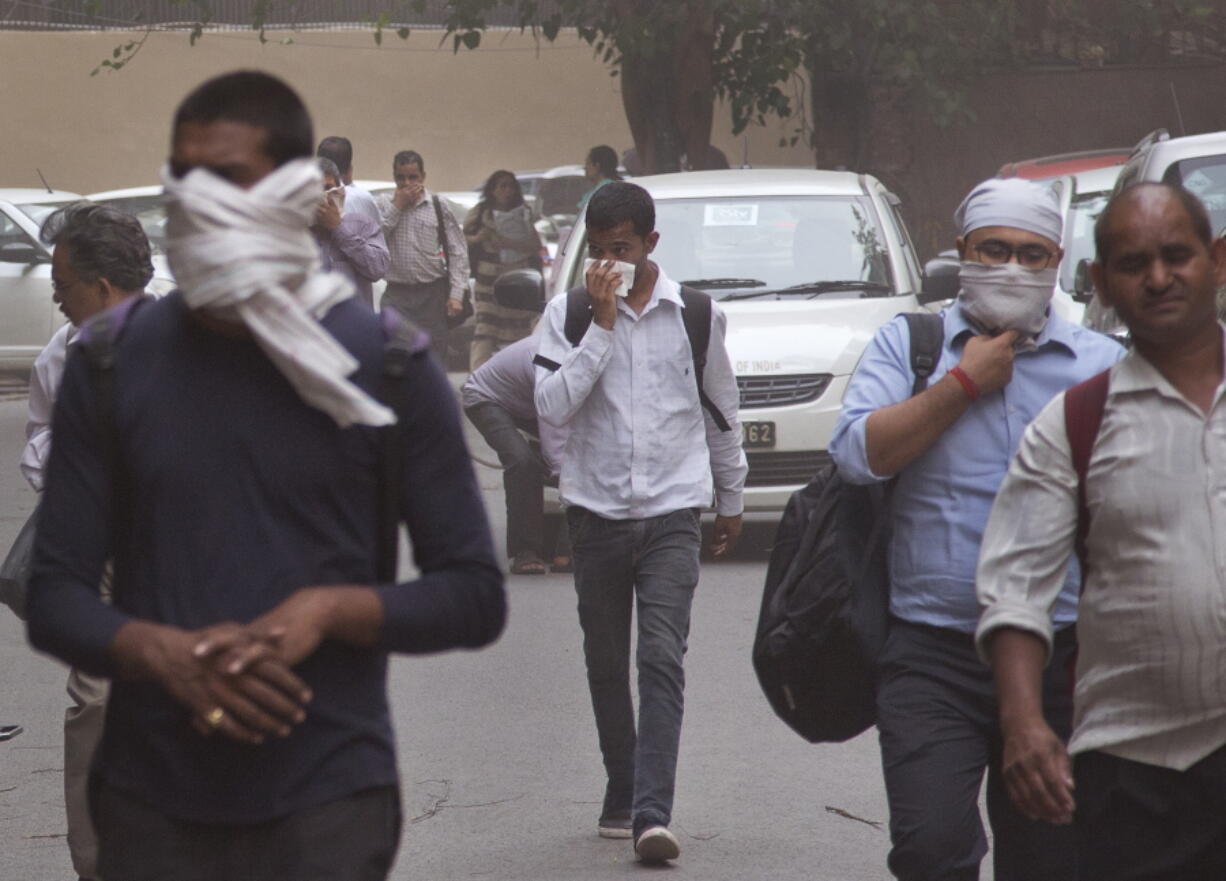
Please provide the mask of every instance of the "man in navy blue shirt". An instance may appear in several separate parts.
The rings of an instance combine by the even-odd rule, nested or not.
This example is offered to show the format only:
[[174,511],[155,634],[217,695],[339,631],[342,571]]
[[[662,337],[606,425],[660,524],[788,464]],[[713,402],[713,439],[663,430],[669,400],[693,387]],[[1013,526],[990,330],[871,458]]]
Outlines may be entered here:
[[[389,408],[376,399],[385,348],[384,325],[335,274],[322,274],[308,225],[321,191],[310,120],[299,97],[282,82],[259,72],[239,72],[208,81],[184,100],[176,115],[168,170],[168,257],[182,290],[129,311],[114,347],[114,392],[107,413],[100,408],[88,358],[80,351],[70,354],[61,388],[29,597],[29,634],[34,646],[114,681],[104,735],[93,770],[92,804],[100,841],[100,873],[105,881],[226,878],[365,881],[385,878],[395,856],[400,820],[396,762],[386,690],[387,654],[482,646],[497,638],[505,620],[505,600],[481,500],[446,377],[421,340]],[[377,579],[381,435],[393,424],[403,451],[398,504],[421,576],[404,584]],[[100,603],[97,587],[106,559],[114,560],[114,605]]]
[[[877,332],[850,381],[829,450],[846,478],[858,484],[897,478],[893,496],[893,530],[889,554],[891,623],[878,675],[877,720],[890,813],[890,870],[902,881],[959,881],[977,878],[987,844],[977,806],[984,773],[988,769],[987,803],[994,834],[994,863],[997,881],[1071,881],[1075,876],[1072,831],[1026,819],[1006,798],[999,761],[1001,738],[992,672],[976,655],[972,639],[980,612],[975,590],[975,570],[987,515],[1026,426],[1055,394],[1107,368],[1125,354],[1114,341],[1059,318],[1051,309],[1062,224],[1058,200],[1048,188],[1023,179],[989,180],[974,188],[958,210],[961,291],[955,304],[943,313],[943,350],[927,389],[911,398],[910,347],[904,320],[899,316]],[[1073,651],[1078,573],[1073,570],[1055,614],[1060,633],[1045,680],[1044,703],[1050,725],[1067,740],[1071,723],[1071,687],[1066,665]]]

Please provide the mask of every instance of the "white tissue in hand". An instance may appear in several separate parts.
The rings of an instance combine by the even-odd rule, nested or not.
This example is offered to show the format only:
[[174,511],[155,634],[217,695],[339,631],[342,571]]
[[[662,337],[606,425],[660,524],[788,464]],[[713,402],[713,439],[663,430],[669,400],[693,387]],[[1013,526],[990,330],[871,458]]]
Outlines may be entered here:
[[[621,275],[622,283],[615,292],[616,296],[626,297],[634,283],[636,269],[634,265],[623,261],[614,261],[614,269]],[[584,266],[585,275],[594,265],[606,261],[599,261],[594,258],[586,258]]]

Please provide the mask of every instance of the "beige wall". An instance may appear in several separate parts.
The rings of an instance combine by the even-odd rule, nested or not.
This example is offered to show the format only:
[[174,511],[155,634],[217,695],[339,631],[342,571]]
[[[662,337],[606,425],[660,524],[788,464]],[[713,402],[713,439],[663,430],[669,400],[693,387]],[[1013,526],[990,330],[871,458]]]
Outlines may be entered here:
[[[632,145],[617,90],[619,82],[572,33],[538,48],[531,37],[514,32],[488,33],[481,49],[453,54],[439,32],[415,31],[405,43],[390,32],[379,49],[368,32],[270,32],[266,46],[246,32],[209,32],[192,48],[185,32],[152,34],[136,59],[119,72],[89,72],[129,35],[118,32],[0,32],[1,187],[38,186],[37,166],[54,187],[85,193],[155,183],[168,143],[170,118],[178,101],[195,85],[214,74],[242,67],[256,67],[286,78],[305,98],[314,117],[317,137],[342,133],[355,144],[355,177],[384,179],[390,176],[390,157],[401,148],[418,149],[426,160],[430,186],[439,190],[475,187],[496,167],[524,170],[581,162],[589,146],[606,142],[620,151]],[[754,165],[813,165],[808,151],[776,146],[795,124],[778,123],[749,132],[749,157]],[[732,136],[727,113],[718,113],[713,142],[725,151],[734,165],[741,161],[744,138]]]

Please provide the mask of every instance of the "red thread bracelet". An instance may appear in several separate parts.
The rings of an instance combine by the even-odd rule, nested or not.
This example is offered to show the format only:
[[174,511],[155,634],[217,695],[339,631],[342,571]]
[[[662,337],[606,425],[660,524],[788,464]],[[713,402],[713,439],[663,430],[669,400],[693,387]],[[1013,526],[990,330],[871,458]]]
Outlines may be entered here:
[[973,380],[962,370],[960,366],[956,366],[948,371],[961,385],[967,396],[972,402],[977,400],[980,396],[979,389]]

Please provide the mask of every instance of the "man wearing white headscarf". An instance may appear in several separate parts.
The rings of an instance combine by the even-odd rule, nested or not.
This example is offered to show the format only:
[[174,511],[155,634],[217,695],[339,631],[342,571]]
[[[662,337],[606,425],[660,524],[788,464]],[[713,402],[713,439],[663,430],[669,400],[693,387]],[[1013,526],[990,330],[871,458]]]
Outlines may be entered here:
[[[890,628],[878,671],[877,720],[890,813],[890,870],[903,881],[976,879],[988,846],[977,802],[985,771],[996,881],[1069,881],[1076,877],[1071,829],[1027,820],[1006,797],[1000,770],[1001,737],[992,671],[977,658],[972,638],[980,615],[975,589],[975,571],[984,524],[1024,428],[1055,394],[1105,369],[1124,355],[1117,343],[1055,316],[1049,308],[1059,259],[1062,221],[1057,200],[1046,186],[1018,179],[992,180],[976,185],[955,213],[962,288],[954,304],[942,313],[943,341],[940,357],[925,391],[911,397],[910,344],[905,321],[899,316],[876,332],[848,386],[829,450],[845,478],[856,483],[894,481],[890,549]],[[1071,721],[1071,688],[1066,666],[1074,655],[1074,625],[1079,575],[1073,567],[1054,615],[1059,631],[1044,683],[1044,707],[1051,727],[1067,739]]]
[[[93,768],[91,799],[102,878],[382,881],[395,858],[400,824],[397,766],[386,691],[387,655],[481,646],[497,637],[505,618],[505,599],[481,499],[464,446],[454,395],[421,338],[398,380],[384,376],[385,322],[355,298],[347,280],[321,270],[309,227],[321,190],[309,115],[287,85],[261,72],[237,72],[204,83],[179,106],[165,181],[168,196],[167,255],[182,290],[122,313],[112,312],[111,393],[99,408],[97,372],[83,352],[70,353],[61,387],[28,601],[29,637],[36,647],[113,681],[105,731]],[[379,578],[384,440],[402,446],[395,504],[410,535],[421,577],[401,584]],[[114,559],[114,605],[100,602],[97,587],[105,560]],[[86,351],[100,329],[96,321],[81,330]],[[382,380],[389,405],[375,398]]]

